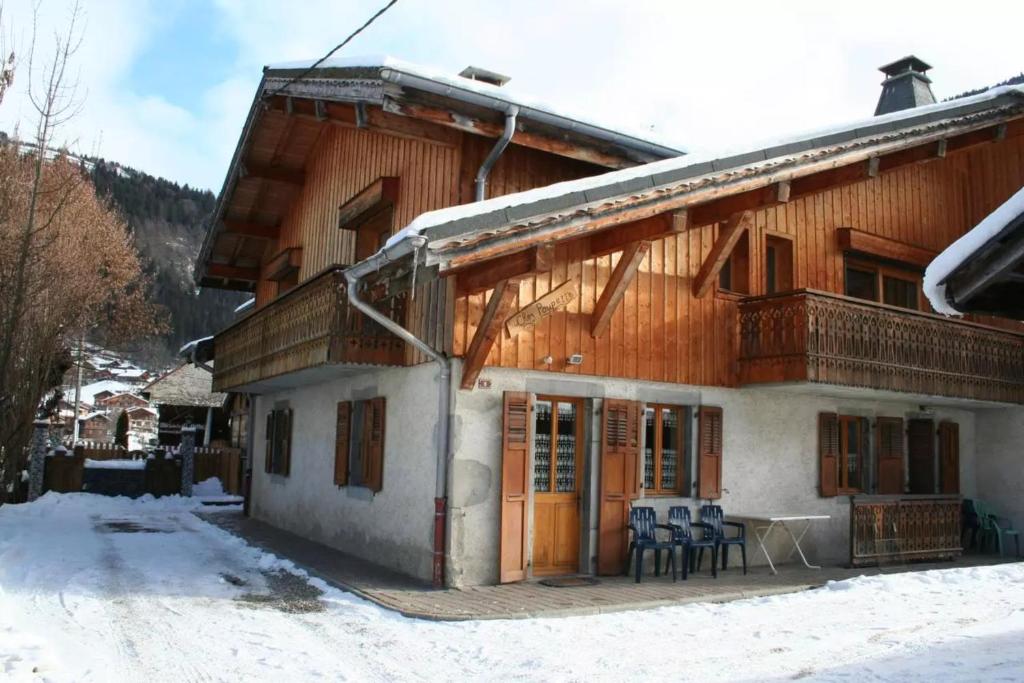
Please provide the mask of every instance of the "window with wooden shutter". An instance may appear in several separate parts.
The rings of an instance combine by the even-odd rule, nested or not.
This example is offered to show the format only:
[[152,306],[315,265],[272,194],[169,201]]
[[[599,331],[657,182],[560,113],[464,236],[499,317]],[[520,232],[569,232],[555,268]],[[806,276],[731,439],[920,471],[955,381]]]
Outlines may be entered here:
[[351,406],[351,401],[342,401],[337,403],[336,422],[335,457],[334,470],[334,483],[338,486],[347,486],[349,470],[348,471],[350,428]]
[[291,438],[292,434],[293,412],[291,409],[281,410],[283,423],[281,437],[281,463],[280,474],[286,476],[290,476]]
[[840,447],[840,433],[838,415],[831,413],[820,413],[819,418],[819,483],[820,495],[824,497],[830,497],[838,495],[838,482]]
[[527,546],[528,493],[530,476],[531,408],[530,394],[518,392],[505,392],[503,398],[503,429],[502,442],[499,576],[500,583],[519,581],[526,579]]
[[265,434],[264,472],[268,474],[272,472],[273,448],[274,420],[274,413],[272,411],[267,413],[266,419]]
[[365,421],[364,436],[365,447],[363,461],[363,475],[364,485],[373,492],[378,492],[382,490],[386,407],[385,398],[378,397],[368,401],[364,416]]
[[958,423],[942,421],[939,426],[939,458],[940,490],[941,494],[956,494],[960,493],[959,432]]
[[267,414],[266,439],[265,472],[269,473],[288,476],[290,472],[291,430],[293,413],[291,409],[276,409]]
[[723,416],[723,408],[712,406],[700,406],[698,413],[698,497],[704,499],[717,499],[721,497],[722,489]]
[[902,418],[884,417],[879,417],[876,422],[877,428],[877,493],[882,494],[898,495],[904,493],[904,424]]
[[909,493],[916,494],[936,494],[935,469],[935,436],[936,432],[934,421],[930,419],[908,419],[907,439],[908,471],[909,471],[908,484]]

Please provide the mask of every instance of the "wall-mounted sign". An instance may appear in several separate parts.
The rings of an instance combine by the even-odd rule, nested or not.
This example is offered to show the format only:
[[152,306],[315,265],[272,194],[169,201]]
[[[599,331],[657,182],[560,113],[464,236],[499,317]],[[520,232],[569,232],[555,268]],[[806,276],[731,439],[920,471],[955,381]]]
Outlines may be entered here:
[[513,337],[525,330],[534,326],[554,313],[565,308],[579,297],[579,282],[577,278],[572,278],[520,310],[504,322],[508,335]]

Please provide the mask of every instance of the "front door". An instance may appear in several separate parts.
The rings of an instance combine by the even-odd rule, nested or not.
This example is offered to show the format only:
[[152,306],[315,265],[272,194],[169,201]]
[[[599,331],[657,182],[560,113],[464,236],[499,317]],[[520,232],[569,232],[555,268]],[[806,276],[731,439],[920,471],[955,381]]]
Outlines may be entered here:
[[533,490],[533,535],[532,564],[533,574],[539,576],[577,573],[579,567],[580,516],[581,454],[583,447],[583,401],[579,399],[538,396],[535,403]]

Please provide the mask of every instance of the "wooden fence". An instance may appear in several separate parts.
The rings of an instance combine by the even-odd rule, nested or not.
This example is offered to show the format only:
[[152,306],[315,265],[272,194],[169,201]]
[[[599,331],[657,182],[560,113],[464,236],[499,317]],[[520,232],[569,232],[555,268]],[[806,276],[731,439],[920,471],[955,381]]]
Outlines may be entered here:
[[[155,496],[179,494],[181,489],[181,460],[176,453],[158,452],[153,458],[140,451],[129,452],[121,446],[104,442],[83,442],[75,447],[72,454],[47,456],[44,473],[44,489],[59,492],[80,492],[82,488],[85,460],[140,459],[146,456],[145,479],[145,491]],[[233,495],[243,495],[242,450],[235,448],[222,448],[196,447],[193,482],[198,483],[212,477],[219,478],[226,494]]]
[[855,566],[871,565],[892,561],[950,559],[962,554],[961,533],[961,499],[957,496],[873,496],[869,497],[854,497],[851,502],[851,563]]

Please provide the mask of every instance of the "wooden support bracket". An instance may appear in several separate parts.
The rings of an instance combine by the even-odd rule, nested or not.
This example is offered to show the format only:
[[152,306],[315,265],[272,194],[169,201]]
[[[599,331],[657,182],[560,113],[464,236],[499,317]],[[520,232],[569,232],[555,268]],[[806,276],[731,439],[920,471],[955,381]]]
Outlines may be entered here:
[[594,309],[591,319],[591,336],[597,338],[607,329],[614,312],[637,272],[641,263],[649,252],[651,247],[651,242],[635,242],[626,246],[601,295]]
[[479,324],[464,359],[461,388],[467,390],[472,389],[501,330],[503,323],[510,313],[518,292],[518,287],[512,282],[504,280],[495,287]]
[[744,231],[753,225],[754,215],[752,211],[745,211],[733,215],[721,230],[719,236],[701,267],[693,286],[694,296],[698,298],[704,295],[711,286]]

